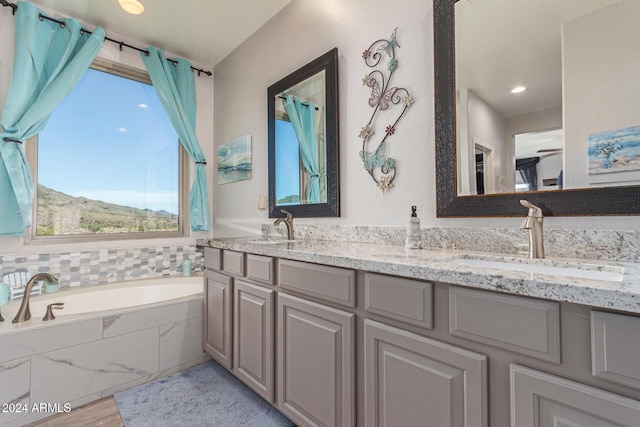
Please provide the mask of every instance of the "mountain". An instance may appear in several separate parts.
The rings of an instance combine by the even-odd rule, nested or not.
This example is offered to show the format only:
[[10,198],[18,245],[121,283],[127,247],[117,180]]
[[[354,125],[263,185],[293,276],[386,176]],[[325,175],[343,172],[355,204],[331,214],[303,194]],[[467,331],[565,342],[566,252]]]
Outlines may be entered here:
[[178,215],[163,211],[154,211],[147,209],[141,209],[93,200],[82,197],[74,197],[38,184],[37,191],[37,236],[101,233],[122,233],[148,231],[178,231]]
[[294,195],[289,195],[283,198],[277,200],[278,205],[283,204],[281,205],[290,204],[296,204],[300,202],[300,196],[298,195],[292,194]]

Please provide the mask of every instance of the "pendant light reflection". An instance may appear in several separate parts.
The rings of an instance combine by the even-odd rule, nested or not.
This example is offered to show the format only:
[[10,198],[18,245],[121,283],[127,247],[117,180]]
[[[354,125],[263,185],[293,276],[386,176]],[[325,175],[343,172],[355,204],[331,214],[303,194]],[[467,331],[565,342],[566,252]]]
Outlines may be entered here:
[[140,1],[136,0],[117,0],[120,7],[128,13],[135,15],[139,15],[143,13],[145,9],[144,5]]

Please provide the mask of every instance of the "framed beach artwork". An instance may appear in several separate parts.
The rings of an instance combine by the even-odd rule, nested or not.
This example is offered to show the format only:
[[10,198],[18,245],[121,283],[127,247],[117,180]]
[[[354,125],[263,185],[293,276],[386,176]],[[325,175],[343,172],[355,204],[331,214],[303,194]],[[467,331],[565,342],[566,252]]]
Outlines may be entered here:
[[640,126],[635,126],[622,129],[603,132],[587,135],[588,145],[589,175],[640,170]]
[[218,184],[224,184],[251,179],[252,175],[251,135],[244,135],[219,146],[218,149]]

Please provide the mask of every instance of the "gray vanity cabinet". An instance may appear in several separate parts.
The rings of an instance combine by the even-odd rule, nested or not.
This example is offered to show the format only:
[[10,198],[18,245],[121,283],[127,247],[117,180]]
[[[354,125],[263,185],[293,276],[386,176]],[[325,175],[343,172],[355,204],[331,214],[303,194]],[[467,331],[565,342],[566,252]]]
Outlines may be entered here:
[[630,399],[577,382],[572,381],[522,366],[511,364],[511,427],[518,427],[617,427],[624,426],[633,427],[640,426],[640,402]]
[[220,274],[209,269],[205,269],[204,276],[205,285],[204,287],[205,295],[204,326],[204,349],[211,357],[230,370],[232,365],[232,304],[233,280],[231,277]]
[[594,310],[589,307],[410,278],[230,250],[205,247],[205,351],[300,427],[509,427],[640,427],[640,316]]
[[234,288],[234,330],[233,373],[262,397],[270,403],[274,403],[274,319],[273,315],[274,297],[275,291],[235,279]]
[[277,297],[277,392],[278,408],[287,416],[299,425],[307,426],[346,427],[355,425],[355,314],[312,302],[280,292]]
[[488,427],[487,400],[487,358],[483,355],[469,351],[371,320],[364,320],[364,388],[365,416],[364,425],[368,427],[421,426]]

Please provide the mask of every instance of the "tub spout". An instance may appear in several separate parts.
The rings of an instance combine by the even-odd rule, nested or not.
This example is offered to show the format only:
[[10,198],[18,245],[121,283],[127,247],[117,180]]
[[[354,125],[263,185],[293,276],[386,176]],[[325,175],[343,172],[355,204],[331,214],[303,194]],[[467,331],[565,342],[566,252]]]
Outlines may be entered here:
[[46,280],[50,282],[57,282],[58,280],[52,275],[48,273],[38,273],[33,276],[29,280],[26,285],[22,302],[20,307],[12,323],[21,323],[30,320],[31,316],[29,305],[30,293],[35,283],[36,283],[40,280]]

